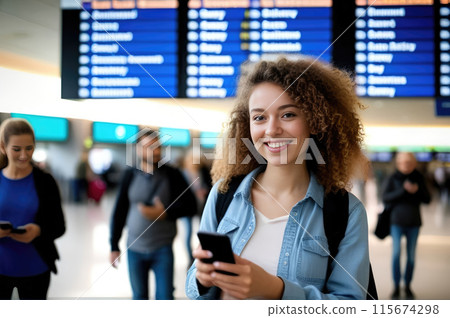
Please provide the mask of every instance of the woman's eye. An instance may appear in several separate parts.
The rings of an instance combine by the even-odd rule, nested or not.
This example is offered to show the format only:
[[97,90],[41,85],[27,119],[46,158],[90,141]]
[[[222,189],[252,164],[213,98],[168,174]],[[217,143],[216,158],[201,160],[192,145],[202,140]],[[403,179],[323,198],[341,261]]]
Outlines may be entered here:
[[294,117],[297,115],[294,113],[287,113],[282,116],[284,118],[289,118]]
[[255,121],[260,121],[264,119],[265,118],[261,115],[257,115],[259,116],[254,116],[253,119]]

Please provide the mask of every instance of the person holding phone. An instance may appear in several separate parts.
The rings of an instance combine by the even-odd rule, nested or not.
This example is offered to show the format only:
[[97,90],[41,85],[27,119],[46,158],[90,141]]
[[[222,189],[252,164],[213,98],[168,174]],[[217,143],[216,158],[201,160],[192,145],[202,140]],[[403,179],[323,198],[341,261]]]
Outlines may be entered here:
[[429,203],[431,199],[424,177],[417,169],[417,161],[413,153],[409,152],[398,152],[395,158],[396,166],[396,170],[388,179],[383,194],[383,201],[385,205],[390,206],[391,211],[390,220],[391,224],[390,229],[393,244],[392,255],[392,270],[394,285],[394,290],[391,296],[392,299],[396,300],[400,298],[400,282],[402,278],[400,264],[402,235],[406,237],[406,243],[407,260],[405,266],[403,279],[405,284],[404,288],[406,299],[410,300],[415,299],[411,286],[415,262],[415,254],[419,230],[422,223],[420,212],[420,205],[423,203]]
[[54,241],[65,233],[65,224],[58,187],[52,176],[32,164],[32,157],[35,147],[35,139],[33,129],[25,119],[12,118],[4,121],[0,127],[0,220],[2,224],[0,231],[0,299],[5,300],[11,299],[13,288],[17,287],[20,299],[46,300],[50,281],[51,272],[57,273],[55,262],[59,257]]
[[[206,260],[215,256],[200,245],[193,253],[195,260],[187,275],[186,295],[193,299],[366,299],[369,276],[368,228],[365,208],[355,196],[349,194],[348,225],[327,279],[329,252],[323,221],[324,194],[350,188],[350,181],[355,174],[365,170],[368,162],[361,150],[363,132],[357,109],[362,107],[355,93],[353,82],[348,75],[332,66],[306,57],[287,58],[281,57],[274,61],[260,61],[243,69],[235,105],[232,112],[224,144],[222,159],[214,162],[212,170],[214,185],[207,200],[200,226],[200,231],[224,234],[230,238],[236,264],[216,261],[211,264]],[[226,192],[232,177],[246,175],[239,185],[225,214],[218,224],[215,210],[218,194]],[[219,270],[235,274],[236,276],[222,274]],[[220,293],[209,293],[214,287]]]
[[110,261],[113,267],[117,267],[119,263],[121,254],[119,243],[125,225],[128,230],[127,246],[128,268],[133,300],[146,300],[150,298],[149,287],[149,272],[154,271],[156,285],[155,300],[173,300],[174,257],[172,245],[177,232],[176,218],[190,216],[196,213],[196,202],[195,197],[184,177],[179,169],[167,165],[161,165],[162,160],[162,148],[159,133],[150,129],[144,129],[139,132],[136,142],[136,153],[137,157],[136,166],[129,168],[124,172],[111,218],[110,231],[110,242],[111,246]]

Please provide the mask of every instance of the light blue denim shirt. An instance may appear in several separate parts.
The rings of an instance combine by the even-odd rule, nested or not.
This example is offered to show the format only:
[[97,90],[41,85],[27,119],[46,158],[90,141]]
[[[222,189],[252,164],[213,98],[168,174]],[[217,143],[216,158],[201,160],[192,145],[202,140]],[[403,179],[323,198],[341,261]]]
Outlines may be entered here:
[[[321,292],[324,288],[329,252],[327,240],[324,230],[322,213],[324,192],[323,186],[318,183],[316,178],[312,173],[305,198],[300,201],[292,208],[284,233],[278,265],[277,274],[284,282],[284,291],[281,299],[365,299],[369,276],[368,229],[367,218],[365,209],[361,202],[353,195],[349,193],[349,217],[345,235],[339,246],[339,251],[332,266],[332,271],[327,283],[327,294]],[[255,220],[254,209],[251,199],[251,187],[255,177],[261,172],[261,168],[257,168],[244,178],[235,193],[232,201],[224,217],[218,226],[215,211],[218,182],[213,188],[208,198],[203,214],[200,226],[201,231],[216,232],[229,235],[234,253],[240,255],[243,249],[255,230]],[[195,263],[187,273],[186,288],[186,293],[189,298],[196,299],[199,295],[198,287],[195,276],[196,272]]]

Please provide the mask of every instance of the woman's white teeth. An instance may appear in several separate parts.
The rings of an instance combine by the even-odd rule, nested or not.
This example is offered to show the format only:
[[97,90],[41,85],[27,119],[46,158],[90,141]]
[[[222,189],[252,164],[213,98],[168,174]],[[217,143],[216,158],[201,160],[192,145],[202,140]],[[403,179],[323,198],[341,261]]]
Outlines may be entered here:
[[278,142],[276,143],[268,143],[268,146],[272,148],[278,148],[283,146],[289,143],[287,142]]

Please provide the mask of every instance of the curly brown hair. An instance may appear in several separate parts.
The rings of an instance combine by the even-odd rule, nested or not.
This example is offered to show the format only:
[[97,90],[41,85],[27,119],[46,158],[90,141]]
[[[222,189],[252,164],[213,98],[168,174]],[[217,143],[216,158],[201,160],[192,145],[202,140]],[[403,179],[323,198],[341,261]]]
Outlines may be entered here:
[[[363,140],[363,127],[356,110],[364,108],[356,95],[354,83],[348,74],[328,64],[302,56],[294,60],[282,56],[275,61],[261,61],[243,66],[235,105],[231,113],[225,137],[223,153],[223,159],[214,161],[211,173],[214,183],[223,178],[219,188],[219,192],[226,192],[230,181],[232,177],[248,173],[260,165],[243,142],[242,138],[250,138],[249,99],[254,87],[260,83],[267,82],[279,85],[290,97],[303,113],[310,129],[311,135],[319,150],[326,164],[319,164],[314,160],[307,160],[307,168],[316,175],[319,183],[323,185],[326,193],[350,188],[350,181],[360,167],[366,168],[368,162],[362,153],[361,148]],[[236,164],[228,163],[229,152],[235,150],[228,146],[230,139],[236,142]],[[252,159],[244,165],[244,160],[248,155]]]

